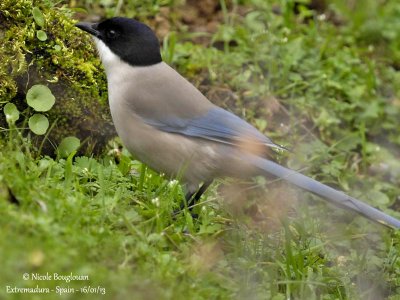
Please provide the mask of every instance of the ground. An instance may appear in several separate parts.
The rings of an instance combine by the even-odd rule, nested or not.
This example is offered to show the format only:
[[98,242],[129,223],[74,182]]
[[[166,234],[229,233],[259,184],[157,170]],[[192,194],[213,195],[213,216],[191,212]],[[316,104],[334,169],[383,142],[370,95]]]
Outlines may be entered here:
[[[114,139],[95,156],[79,154],[71,150],[66,156],[42,155],[33,142],[34,134],[26,134],[26,122],[32,111],[21,108],[21,124],[8,124],[2,114],[0,166],[0,255],[3,259],[0,274],[0,298],[11,299],[200,299],[400,299],[400,233],[326,204],[318,198],[293,188],[281,181],[259,178],[240,183],[226,179],[216,182],[194,210],[199,216],[196,220],[185,210],[175,216],[172,212],[179,208],[183,195],[179,182],[162,177],[137,161]],[[258,0],[230,1],[166,1],[144,2],[76,1],[32,3],[43,11],[48,9],[77,20],[96,20],[116,14],[137,18],[151,25],[160,37],[164,59],[202,90],[212,101],[246,119],[277,142],[293,151],[277,157],[278,161],[365,201],[400,219],[400,72],[400,4],[396,1],[289,1],[281,2]],[[11,88],[1,95],[0,105],[15,101],[15,91]],[[22,294],[18,288],[49,288],[48,296],[45,291]],[[93,76],[94,82],[104,82],[104,75],[97,68]],[[98,65],[93,51],[81,59]],[[14,22],[41,23],[31,16],[21,19]],[[73,30],[74,40],[86,39],[78,32]],[[63,39],[68,39],[71,28],[63,31]]]

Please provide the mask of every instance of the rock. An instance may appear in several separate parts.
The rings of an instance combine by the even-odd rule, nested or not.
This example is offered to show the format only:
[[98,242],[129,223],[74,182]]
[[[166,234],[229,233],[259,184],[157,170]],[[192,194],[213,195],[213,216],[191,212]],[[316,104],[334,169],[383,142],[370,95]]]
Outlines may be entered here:
[[[25,97],[30,87],[35,84],[42,84],[48,86],[56,98],[56,103],[52,109],[45,113],[50,121],[50,131],[43,144],[42,154],[53,155],[56,146],[65,136],[75,136],[79,138],[82,145],[80,152],[88,154],[101,153],[110,139],[115,136],[115,130],[112,123],[107,100],[106,78],[102,67],[90,38],[74,26],[75,22],[72,17],[72,12],[64,8],[55,8],[41,2],[36,2],[44,20],[43,24],[34,19],[32,12],[33,8],[32,1],[16,0],[2,0],[0,4],[0,41],[2,45],[0,54],[0,105],[10,102],[14,103],[28,118],[32,112],[27,109]],[[41,145],[44,136],[37,136],[32,133],[34,145]],[[38,30],[44,31],[48,38],[44,41],[39,40],[36,35]],[[0,117],[0,127],[7,127],[5,116],[1,112]],[[20,127],[27,120],[21,117],[16,126]],[[26,130],[24,134],[30,131]]]

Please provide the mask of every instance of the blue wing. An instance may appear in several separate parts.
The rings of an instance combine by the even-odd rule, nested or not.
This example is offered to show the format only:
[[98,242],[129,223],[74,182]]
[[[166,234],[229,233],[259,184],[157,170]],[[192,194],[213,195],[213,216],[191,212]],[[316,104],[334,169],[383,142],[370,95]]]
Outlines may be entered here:
[[211,109],[204,115],[192,119],[172,118],[167,118],[160,120],[156,120],[145,118],[144,121],[148,124],[157,128],[162,131],[179,134],[216,141],[221,143],[236,144],[244,140],[250,140],[273,147],[282,148],[275,144],[251,125],[235,115],[221,108],[216,107]]

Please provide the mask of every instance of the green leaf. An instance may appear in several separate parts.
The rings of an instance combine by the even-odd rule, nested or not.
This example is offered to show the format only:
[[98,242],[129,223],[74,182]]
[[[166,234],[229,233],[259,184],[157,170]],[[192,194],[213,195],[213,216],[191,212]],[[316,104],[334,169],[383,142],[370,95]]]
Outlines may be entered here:
[[69,136],[71,137],[67,137],[62,140],[57,149],[57,153],[59,156],[64,158],[69,156],[72,153],[77,150],[80,146],[80,140],[77,138],[73,136]]
[[27,93],[26,97],[28,105],[30,106],[36,111],[42,112],[47,111],[51,109],[55,102],[55,98],[51,91],[47,86],[41,85],[35,85],[31,87]]
[[5,116],[8,124],[14,124],[19,118],[20,113],[14,103],[7,103],[3,108]]
[[42,135],[45,134],[49,126],[49,122],[47,118],[47,117],[41,114],[34,114],[33,116],[29,118],[29,123],[28,121],[29,127],[34,133],[38,135]]
[[36,33],[37,38],[41,41],[45,41],[47,40],[47,36],[46,32],[45,32],[42,30],[38,30]]
[[45,24],[45,20],[43,15],[41,11],[38,7],[34,7],[32,11],[32,14],[35,21],[38,26],[43,27]]
[[255,123],[257,128],[258,129],[262,132],[266,129],[267,125],[267,121],[264,119],[255,119]]
[[371,192],[370,190],[367,197],[371,200],[371,201],[374,205],[381,206],[386,206],[390,204],[390,200],[388,196],[382,192],[381,191],[373,190]]

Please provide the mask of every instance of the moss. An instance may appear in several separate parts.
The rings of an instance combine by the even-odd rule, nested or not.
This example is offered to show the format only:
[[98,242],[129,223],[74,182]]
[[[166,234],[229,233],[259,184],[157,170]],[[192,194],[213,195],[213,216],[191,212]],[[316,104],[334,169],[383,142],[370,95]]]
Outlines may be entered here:
[[[33,85],[39,83],[49,86],[56,98],[56,106],[47,114],[51,122],[56,122],[45,144],[45,152],[53,155],[54,144],[58,144],[61,139],[68,135],[76,136],[85,142],[84,150],[99,152],[107,142],[115,134],[108,109],[105,75],[90,38],[74,26],[75,22],[72,17],[72,11],[61,6],[53,6],[45,1],[3,0],[0,4],[0,41],[3,46],[0,52],[0,103],[4,104],[11,101],[17,105],[20,110],[26,110],[25,96],[28,89]],[[45,24],[41,28],[35,21],[32,14],[33,7],[38,7],[44,16]],[[45,31],[48,37],[46,41],[41,41],[35,36],[38,29]],[[5,117],[0,115],[0,125],[5,126]],[[36,141],[40,142],[41,137],[35,137]]]

